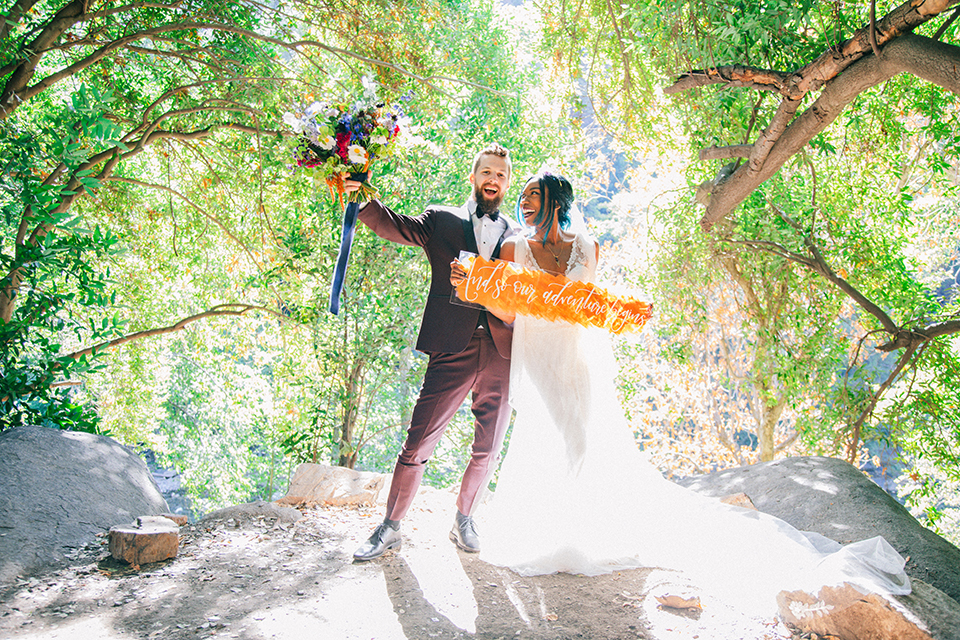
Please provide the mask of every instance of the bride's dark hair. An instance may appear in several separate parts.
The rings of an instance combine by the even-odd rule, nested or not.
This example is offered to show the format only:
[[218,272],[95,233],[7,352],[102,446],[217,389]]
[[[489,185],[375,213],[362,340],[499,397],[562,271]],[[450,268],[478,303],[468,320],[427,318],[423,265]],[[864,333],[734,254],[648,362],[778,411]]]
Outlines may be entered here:
[[[535,227],[551,227],[555,209],[558,225],[562,229],[567,229],[571,223],[570,212],[574,202],[574,196],[572,184],[565,177],[547,171],[543,171],[527,180],[524,184],[528,184],[531,180],[537,180],[541,195],[541,208],[534,220]],[[522,221],[523,217],[520,208],[521,195],[517,202],[517,218]]]

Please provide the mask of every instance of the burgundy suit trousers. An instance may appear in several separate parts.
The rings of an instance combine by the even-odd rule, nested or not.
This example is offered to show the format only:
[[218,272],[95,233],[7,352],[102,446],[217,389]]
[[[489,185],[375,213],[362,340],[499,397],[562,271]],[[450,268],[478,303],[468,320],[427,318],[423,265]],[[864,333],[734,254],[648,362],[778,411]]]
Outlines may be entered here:
[[478,497],[497,466],[511,412],[508,399],[510,360],[500,356],[487,329],[478,328],[464,351],[457,353],[431,353],[421,391],[413,413],[407,436],[396,465],[387,503],[386,519],[401,520],[411,504],[421,482],[426,462],[439,442],[449,422],[468,394],[472,390],[472,411],[475,417],[475,431],[471,457],[463,476],[457,502],[458,511],[471,516]]

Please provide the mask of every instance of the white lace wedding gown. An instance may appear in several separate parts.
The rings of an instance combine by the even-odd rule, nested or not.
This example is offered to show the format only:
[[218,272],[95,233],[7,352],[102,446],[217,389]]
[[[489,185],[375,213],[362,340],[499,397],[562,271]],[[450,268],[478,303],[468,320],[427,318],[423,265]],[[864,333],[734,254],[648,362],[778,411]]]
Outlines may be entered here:
[[[776,593],[800,588],[815,594],[821,586],[849,582],[865,591],[902,594],[910,591],[902,557],[881,537],[843,547],[817,534],[802,533],[775,517],[721,503],[671,483],[642,458],[619,404],[614,383],[615,362],[607,332],[519,315],[514,328],[510,402],[518,412],[494,497],[481,513],[482,559],[528,576],[559,572],[592,575],[639,567],[657,567],[682,571],[697,587],[748,614],[766,616],[776,613]],[[593,281],[597,269],[593,242],[582,235],[576,238],[565,275],[574,280]],[[518,243],[516,261],[525,267],[538,268],[526,241]]]

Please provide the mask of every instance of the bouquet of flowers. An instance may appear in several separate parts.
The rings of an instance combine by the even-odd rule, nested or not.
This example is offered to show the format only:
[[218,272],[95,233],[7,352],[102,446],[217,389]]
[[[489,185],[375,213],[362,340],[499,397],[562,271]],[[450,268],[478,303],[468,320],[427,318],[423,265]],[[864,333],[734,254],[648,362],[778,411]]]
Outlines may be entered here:
[[363,183],[361,189],[348,195],[348,202],[364,201],[377,196],[376,191],[366,180],[369,168],[373,160],[389,154],[400,130],[399,123],[404,114],[398,106],[379,103],[314,102],[309,105],[284,114],[283,121],[300,137],[294,154],[297,166],[312,169],[317,176],[324,178],[333,195],[344,201],[343,173],[352,174],[351,178]]
[[[367,180],[372,161],[388,154],[400,130],[401,108],[371,101],[373,103],[314,102],[308,106],[284,114],[283,121],[299,135],[295,158],[298,166],[312,169],[316,176],[324,178],[331,192],[344,205],[344,174],[361,183],[360,189],[347,194],[342,226],[340,247],[331,283],[330,312],[338,315],[348,260],[358,217],[359,203],[376,197],[377,193]],[[373,95],[371,82],[364,81],[368,95]]]

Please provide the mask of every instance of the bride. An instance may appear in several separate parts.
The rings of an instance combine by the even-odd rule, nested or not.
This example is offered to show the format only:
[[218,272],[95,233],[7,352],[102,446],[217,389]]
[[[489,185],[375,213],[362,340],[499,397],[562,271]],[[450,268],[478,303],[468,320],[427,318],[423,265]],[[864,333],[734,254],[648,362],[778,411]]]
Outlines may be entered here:
[[[485,528],[480,558],[527,576],[561,572],[590,576],[637,567],[658,567],[683,572],[708,599],[717,599],[750,615],[770,616],[776,613],[778,591],[799,589],[815,593],[822,586],[849,583],[866,592],[905,594],[911,592],[902,557],[881,537],[843,547],[817,534],[803,533],[772,516],[723,504],[671,483],[642,458],[619,404],[613,377],[616,366],[608,334],[599,329],[525,316],[498,313],[506,322],[514,322],[510,399],[517,413],[508,452],[501,469],[497,489],[481,520]],[[531,269],[539,269],[580,281],[594,281],[599,253],[598,243],[589,236],[574,204],[573,188],[564,177],[544,172],[526,181],[517,211],[529,230],[506,241],[500,257]],[[464,277],[461,270],[451,279]]]

